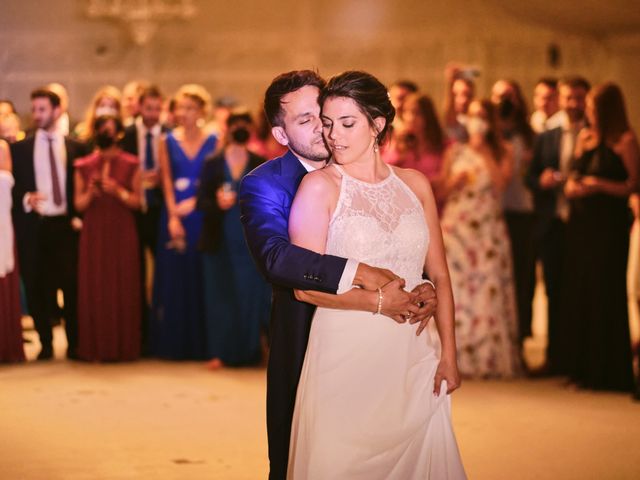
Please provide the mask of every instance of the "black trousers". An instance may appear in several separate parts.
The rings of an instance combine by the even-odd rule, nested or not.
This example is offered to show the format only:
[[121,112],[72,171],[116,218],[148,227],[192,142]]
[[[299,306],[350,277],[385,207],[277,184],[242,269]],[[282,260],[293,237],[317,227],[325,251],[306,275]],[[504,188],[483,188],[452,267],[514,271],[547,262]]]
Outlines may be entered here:
[[160,214],[161,208],[155,206],[150,208],[145,212],[139,212],[136,217],[140,254],[140,263],[141,295],[142,300],[141,304],[142,309],[141,316],[141,329],[142,353],[148,353],[149,319],[151,306],[148,301],[147,262],[147,253],[148,251],[155,260],[159,231]]
[[57,217],[42,217],[39,221],[38,232],[29,267],[22,270],[29,311],[32,317],[42,345],[43,349],[52,348],[51,303],[51,295],[53,290],[59,288],[63,291],[64,299],[64,317],[68,346],[68,354],[74,355],[77,345],[77,255],[78,235],[71,227],[69,217],[65,216]]
[[532,212],[505,211],[505,217],[511,242],[514,272],[515,285],[519,324],[519,337],[521,342],[532,334],[532,305],[535,288],[535,273],[536,251],[535,228],[536,215]]
[[568,361],[566,350],[562,348],[562,333],[566,327],[562,324],[567,320],[562,316],[564,286],[563,269],[565,261],[566,237],[566,223],[555,217],[541,239],[540,246],[540,258],[543,264],[545,287],[548,300],[548,329],[547,362],[550,373],[559,374],[565,373]]
[[298,384],[304,360],[313,315],[315,310],[315,306],[294,300],[292,291],[274,285],[270,329],[271,336],[269,361],[267,371],[267,426],[270,467],[269,480],[285,480],[287,471],[292,420]]

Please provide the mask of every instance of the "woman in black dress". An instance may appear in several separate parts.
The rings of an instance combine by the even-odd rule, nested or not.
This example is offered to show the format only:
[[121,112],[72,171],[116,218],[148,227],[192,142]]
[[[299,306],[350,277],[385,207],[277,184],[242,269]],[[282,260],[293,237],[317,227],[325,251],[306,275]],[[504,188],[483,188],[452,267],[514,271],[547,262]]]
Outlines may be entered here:
[[631,219],[628,203],[629,195],[638,189],[639,152],[637,141],[630,128],[621,91],[615,84],[606,83],[593,90],[587,98],[587,117],[591,126],[580,133],[576,147],[576,159],[565,187],[565,193],[570,200],[571,212],[567,231],[569,245],[567,257],[566,300],[565,310],[571,330],[564,336],[571,360],[568,371],[571,380],[581,387],[602,390],[632,391],[634,385],[627,305],[626,273]]

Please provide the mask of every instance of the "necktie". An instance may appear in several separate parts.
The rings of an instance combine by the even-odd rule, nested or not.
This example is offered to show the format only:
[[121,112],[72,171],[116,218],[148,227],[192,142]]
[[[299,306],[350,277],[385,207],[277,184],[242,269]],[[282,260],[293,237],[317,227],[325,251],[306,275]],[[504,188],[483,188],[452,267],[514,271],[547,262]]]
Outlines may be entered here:
[[145,161],[144,165],[146,170],[153,170],[155,167],[152,144],[153,137],[151,132],[149,130],[146,134],[145,155]]
[[49,136],[47,137],[49,144],[49,159],[51,174],[52,187],[53,197],[53,201],[56,206],[60,206],[62,203],[62,197],[59,180],[58,173],[55,161],[55,157],[53,147],[53,136]]

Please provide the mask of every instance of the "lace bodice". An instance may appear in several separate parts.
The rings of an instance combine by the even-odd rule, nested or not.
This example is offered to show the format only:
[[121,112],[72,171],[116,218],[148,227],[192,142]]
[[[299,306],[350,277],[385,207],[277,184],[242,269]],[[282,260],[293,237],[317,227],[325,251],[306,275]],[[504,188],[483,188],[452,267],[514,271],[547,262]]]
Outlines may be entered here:
[[429,233],[421,204],[415,195],[405,183],[397,177],[392,168],[388,177],[380,182],[372,184],[358,180],[346,174],[340,166],[333,164],[331,168],[336,168],[342,175],[341,189],[337,206],[330,222],[327,241],[326,253],[352,259],[378,267],[387,268],[406,280],[408,290],[421,282],[425,259],[429,243]]

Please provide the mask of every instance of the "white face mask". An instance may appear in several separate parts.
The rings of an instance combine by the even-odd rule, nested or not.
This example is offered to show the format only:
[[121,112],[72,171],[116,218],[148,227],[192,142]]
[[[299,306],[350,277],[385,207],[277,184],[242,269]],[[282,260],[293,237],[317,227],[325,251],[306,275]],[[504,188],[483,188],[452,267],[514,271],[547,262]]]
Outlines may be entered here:
[[118,116],[118,113],[116,109],[112,107],[107,106],[104,106],[96,108],[95,113],[96,118],[102,116]]
[[466,127],[469,135],[478,135],[485,136],[489,130],[489,126],[487,121],[481,118],[477,117],[470,117],[467,122]]

